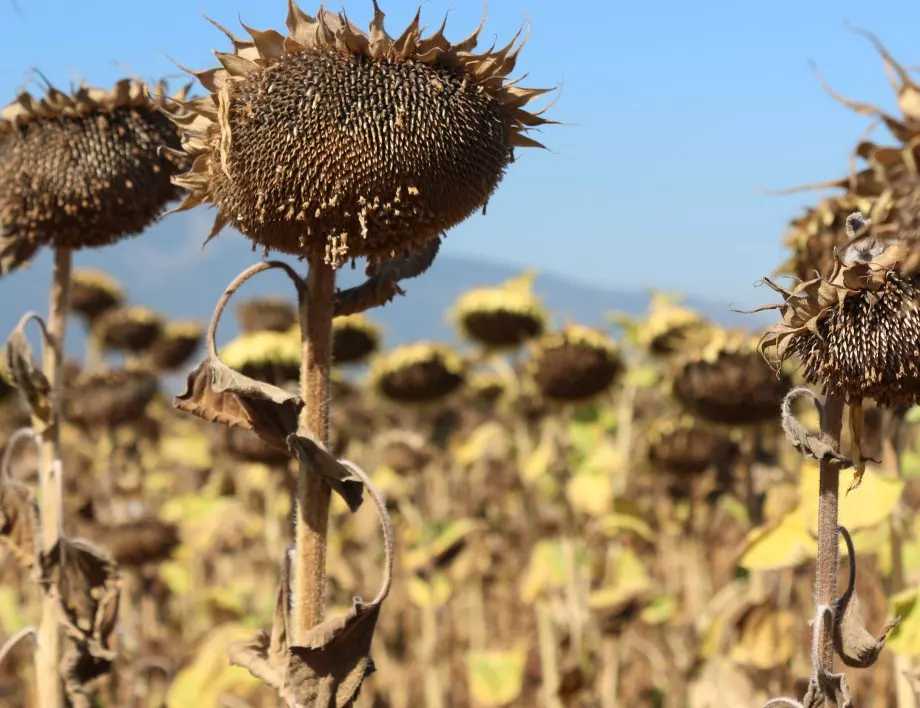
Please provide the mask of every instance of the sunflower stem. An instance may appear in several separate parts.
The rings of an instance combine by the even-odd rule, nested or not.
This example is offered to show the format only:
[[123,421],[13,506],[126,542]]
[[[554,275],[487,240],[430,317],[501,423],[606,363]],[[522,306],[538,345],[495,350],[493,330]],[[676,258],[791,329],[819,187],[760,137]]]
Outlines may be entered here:
[[[820,463],[818,515],[818,545],[816,579],[816,601],[819,606],[834,607],[837,596],[839,561],[838,520],[840,463],[827,456]],[[821,430],[823,442],[835,450],[839,450],[844,406],[843,398],[832,392],[827,392],[825,402]],[[834,655],[832,626],[828,626],[821,635],[820,659],[823,670],[832,674],[834,669]]]
[[[59,540],[63,526],[61,500],[58,493],[60,482],[55,476],[61,474],[61,465],[55,463],[61,459],[61,426],[63,422],[63,391],[62,372],[65,337],[69,307],[72,255],[71,249],[59,248],[54,251],[53,277],[47,328],[50,344],[43,350],[43,371],[50,385],[51,425],[45,434],[40,463],[41,524],[42,550],[47,554]],[[41,618],[37,638],[37,648],[35,657],[38,694],[40,708],[60,708],[64,703],[64,692],[59,670],[62,652],[60,627],[54,613],[54,601],[46,595],[42,602]]]
[[[301,296],[299,305],[302,341],[301,394],[305,403],[300,422],[323,446],[329,443],[329,405],[332,350],[332,325],[335,295],[335,271],[320,258],[314,258],[309,261],[306,292]],[[297,644],[303,643],[308,632],[323,620],[324,614],[327,537],[331,490],[327,483],[301,462],[298,471],[295,530],[296,560],[294,578],[293,634]]]

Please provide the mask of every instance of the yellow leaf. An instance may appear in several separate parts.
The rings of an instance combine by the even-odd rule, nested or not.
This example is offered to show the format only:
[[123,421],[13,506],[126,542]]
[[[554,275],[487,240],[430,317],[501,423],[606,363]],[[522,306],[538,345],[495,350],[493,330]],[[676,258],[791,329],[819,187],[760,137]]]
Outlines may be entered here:
[[643,609],[640,615],[640,619],[647,624],[652,625],[662,625],[677,615],[679,604],[676,598],[670,595],[663,595],[653,599],[651,603]]
[[750,609],[741,620],[740,636],[730,652],[730,657],[737,663],[765,670],[774,669],[786,663],[792,656],[796,640],[797,617],[788,610],[780,610],[767,603]]
[[551,465],[557,452],[555,443],[551,436],[544,435],[537,446],[523,463],[521,473],[524,480],[531,483],[545,476]]
[[194,430],[181,435],[171,435],[161,438],[158,446],[161,457],[164,461],[187,465],[193,468],[204,470],[211,469],[213,462],[211,451],[211,443],[205,435]]
[[899,654],[907,656],[915,656],[920,654],[920,601],[920,588],[914,587],[896,594],[891,598],[892,616],[901,616],[901,621],[890,633],[886,642],[886,647]]
[[13,588],[8,586],[0,586],[0,626],[7,637],[12,635],[19,631],[29,624],[24,615],[26,610],[26,606],[20,593]]
[[[625,532],[630,532],[649,542],[655,542],[655,533],[649,524],[637,514],[616,511],[603,516],[597,520],[597,530],[607,538],[614,538]],[[617,503],[614,503],[614,508],[617,509]]]
[[469,435],[453,452],[453,456],[456,462],[463,466],[468,466],[486,457],[497,458],[501,459],[507,457],[507,451],[509,443],[509,438],[504,428],[495,421],[488,421],[474,429]]
[[452,589],[449,581],[443,573],[435,573],[427,580],[415,575],[411,576],[407,584],[407,593],[411,602],[420,608],[439,607],[444,605],[450,598]]
[[161,562],[157,567],[157,572],[160,578],[163,582],[174,595],[181,596],[185,594],[190,590],[191,584],[190,572],[185,564],[172,560]]
[[566,488],[566,494],[570,505],[576,512],[593,517],[601,516],[611,509],[613,492],[611,479],[609,474],[590,473],[581,473],[573,476],[569,481]]
[[814,556],[817,549],[816,539],[806,530],[803,516],[797,508],[788,513],[777,522],[754,530],[748,534],[745,548],[738,565],[749,570],[771,570],[796,567]]
[[531,554],[530,562],[521,584],[521,597],[524,602],[531,604],[546,592],[553,589],[564,587],[566,580],[566,561],[561,543],[557,541],[541,540],[535,545]]
[[244,668],[231,666],[227,658],[226,647],[229,643],[252,636],[253,631],[244,625],[235,623],[222,626],[212,631],[198,648],[193,662],[176,676],[167,695],[167,708],[186,708],[191,705],[200,708],[221,708],[220,696],[225,693],[244,698],[255,692],[261,684],[260,680],[254,677]]
[[483,708],[495,708],[508,705],[517,700],[521,693],[523,686],[524,671],[526,663],[526,650],[522,647],[505,651],[470,651],[467,657],[469,689],[474,704]]
[[628,371],[625,380],[625,384],[641,390],[651,388],[658,382],[659,376],[659,372],[657,367],[650,365],[645,365],[632,368]]
[[[885,476],[876,468],[866,470],[860,487],[851,493],[845,494],[850,482],[849,475],[840,474],[840,485],[839,524],[851,531],[872,527],[890,518],[901,496],[905,482],[894,477]],[[800,477],[800,507],[804,516],[806,528],[817,534],[817,515],[819,480],[820,475],[818,463],[809,462],[804,464]]]

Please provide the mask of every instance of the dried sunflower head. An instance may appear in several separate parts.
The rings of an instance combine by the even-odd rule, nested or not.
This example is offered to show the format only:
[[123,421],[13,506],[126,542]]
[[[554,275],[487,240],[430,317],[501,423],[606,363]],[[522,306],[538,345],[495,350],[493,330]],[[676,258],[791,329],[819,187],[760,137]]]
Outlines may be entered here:
[[136,567],[159,563],[169,558],[172,552],[180,543],[179,529],[175,524],[163,521],[155,517],[148,516],[100,528],[99,541],[120,567]]
[[241,331],[245,333],[263,331],[286,332],[296,326],[298,321],[298,314],[295,304],[285,297],[265,297],[263,298],[254,298],[241,302],[236,311],[236,318]]
[[491,372],[476,372],[467,380],[467,388],[472,399],[478,403],[488,407],[493,406],[505,393],[507,389],[507,384],[505,380],[501,375]]
[[158,376],[146,367],[129,366],[119,369],[83,372],[66,389],[65,398],[66,419],[81,427],[92,428],[115,427],[135,423],[143,417],[147,407],[159,391]]
[[193,321],[177,321],[167,323],[163,330],[162,334],[152,347],[151,356],[154,364],[160,371],[172,371],[183,367],[195,353],[201,344],[204,334],[204,329],[201,323]]
[[229,343],[220,351],[220,357],[227,366],[252,378],[277,385],[299,380],[301,360],[301,344],[299,335],[295,332],[256,331],[244,333]]
[[156,342],[162,334],[165,322],[159,314],[145,307],[124,307],[110,310],[98,318],[94,325],[92,334],[105,350],[138,353],[144,352]]
[[[883,243],[871,236],[856,242],[841,255],[833,271],[825,278],[817,278],[801,283],[790,291],[766,281],[785,298],[783,303],[770,308],[780,310],[782,321],[770,327],[761,338],[760,351],[772,361],[781,362],[794,355],[801,360],[804,376],[810,383],[824,385],[826,391],[842,396],[848,403],[857,403],[867,398],[884,407],[907,407],[920,401],[920,306],[920,282],[918,276],[904,274],[900,268],[910,250],[904,242]],[[863,216],[855,213],[851,218],[857,223]]]
[[[180,148],[177,127],[160,110],[165,99],[165,84],[158,84],[152,92],[146,84],[129,78],[117,82],[111,91],[82,87],[71,96],[52,88],[39,100],[24,92],[0,113],[0,231],[5,238],[0,264],[18,248],[55,247],[80,248],[105,246],[140,232],[158,218],[167,203],[180,195],[181,190],[169,180],[181,168],[187,167],[187,157],[157,153],[161,146]],[[183,90],[176,99],[186,98]]]
[[222,67],[194,74],[212,95],[180,104],[192,114],[176,121],[185,129],[184,149],[195,161],[190,171],[174,180],[191,191],[180,210],[211,202],[218,210],[212,237],[228,222],[257,244],[291,254],[323,258],[336,267],[349,258],[366,257],[373,262],[410,254],[484,206],[513,158],[515,147],[540,146],[525,132],[550,122],[524,107],[547,90],[521,88],[507,79],[522,46],[514,41],[500,49],[474,54],[482,26],[467,39],[452,45],[444,36],[444,25],[433,35],[422,38],[419,14],[397,39],[384,31],[384,14],[376,4],[368,35],[347,20],[320,7],[314,18],[289,1],[286,37],[274,30],[260,31],[243,26],[253,39],[241,40],[224,30],[233,43],[233,54],[216,53]]
[[337,365],[362,363],[377,351],[380,341],[380,328],[362,313],[348,316],[338,317],[333,320],[332,360]]
[[667,356],[684,351],[696,345],[706,337],[711,326],[700,314],[690,308],[673,304],[653,305],[650,315],[641,332],[643,342],[648,350],[656,355]]
[[105,312],[123,305],[125,298],[122,288],[113,277],[101,270],[79,268],[73,270],[71,275],[70,310],[91,324]]
[[534,383],[544,399],[564,403],[586,402],[608,390],[614,383],[624,368],[619,348],[614,340],[598,330],[578,325],[568,325],[561,331],[547,335],[537,342],[529,366]]
[[465,379],[465,364],[449,346],[427,342],[421,342],[400,347],[379,357],[372,363],[370,377],[372,387],[385,398],[400,404],[432,403],[441,400],[461,387]]
[[465,293],[458,299],[452,315],[466,338],[490,349],[513,349],[543,334],[547,320],[546,313],[539,300],[532,292],[531,287],[534,274],[526,272],[523,276],[515,278],[498,287],[478,288]]
[[675,396],[686,409],[703,419],[715,423],[729,425],[755,425],[773,420],[779,420],[780,405],[783,397],[790,387],[789,377],[783,372],[777,372],[766,365],[759,353],[757,337],[745,332],[713,330],[710,340],[705,347],[682,358],[674,364],[672,389]]
[[703,472],[719,460],[724,459],[734,451],[734,446],[729,437],[700,423],[688,415],[675,419],[658,420],[653,423],[646,437],[647,443],[647,457],[650,463],[664,471],[680,475],[695,475]]

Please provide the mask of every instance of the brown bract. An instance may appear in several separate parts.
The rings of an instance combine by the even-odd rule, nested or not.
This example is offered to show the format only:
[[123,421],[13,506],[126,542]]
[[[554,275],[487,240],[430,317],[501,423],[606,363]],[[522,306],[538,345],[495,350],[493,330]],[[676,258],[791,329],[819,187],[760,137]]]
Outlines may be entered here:
[[211,96],[178,104],[190,114],[175,119],[185,132],[183,148],[195,160],[191,170],[173,181],[191,191],[180,210],[211,202],[218,211],[211,237],[230,223],[257,244],[291,254],[324,258],[336,268],[349,258],[366,257],[375,263],[414,252],[485,205],[513,159],[513,148],[541,146],[525,132],[551,122],[523,108],[548,90],[521,88],[507,78],[514,69],[521,46],[514,40],[505,47],[474,54],[482,26],[463,42],[452,44],[444,37],[445,24],[430,37],[421,37],[420,12],[397,39],[384,30],[384,14],[376,4],[369,32],[363,33],[342,14],[335,15],[321,7],[313,18],[289,0],[287,35],[244,27],[252,39],[242,41],[223,29],[233,42],[233,53],[215,53],[222,67],[194,73]]
[[[182,193],[170,180],[187,158],[157,153],[160,146],[180,147],[178,132],[167,116],[159,112],[165,98],[165,84],[159,83],[152,91],[146,84],[129,78],[117,82],[111,91],[82,87],[71,96],[51,87],[45,97],[37,99],[24,92],[0,113],[0,232],[4,233],[0,262],[6,262],[16,249],[22,253],[39,246],[79,248],[104,246],[143,230],[159,216],[167,203]],[[21,258],[8,262],[4,268],[21,265]],[[185,90],[176,95],[177,101],[185,98]]]
[[761,309],[778,309],[783,319],[763,333],[760,351],[777,363],[795,355],[801,360],[805,377],[811,383],[825,385],[827,390],[843,397],[850,404],[869,398],[886,407],[911,406],[920,398],[920,315],[917,308],[920,295],[917,277],[902,275],[901,266],[909,249],[905,243],[895,243],[885,247],[873,241],[859,246],[860,250],[844,255],[829,276],[800,283],[791,292],[767,280],[770,286],[785,298],[782,304]]

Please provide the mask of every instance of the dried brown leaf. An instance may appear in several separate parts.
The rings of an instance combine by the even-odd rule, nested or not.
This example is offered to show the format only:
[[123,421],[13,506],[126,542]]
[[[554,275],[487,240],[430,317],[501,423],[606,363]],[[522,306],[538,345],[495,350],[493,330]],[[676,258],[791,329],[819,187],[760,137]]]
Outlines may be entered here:
[[838,529],[847,546],[849,568],[850,572],[847,587],[836,603],[834,614],[834,627],[833,638],[835,650],[846,666],[857,668],[868,668],[874,664],[885,644],[889,632],[900,623],[900,616],[886,623],[878,637],[874,636],[867,630],[860,612],[860,601],[855,591],[856,571],[856,560],[854,547],[849,532],[842,525]]
[[290,646],[291,568],[290,552],[285,556],[276,601],[275,613],[271,636],[263,631],[250,639],[232,644],[228,649],[231,663],[242,666],[277,690],[290,708],[310,708],[317,706],[340,708],[351,705],[357,696],[364,680],[374,669],[370,649],[379,612],[391,586],[394,544],[392,527],[384,500],[363,471],[351,463],[341,462],[365,485],[378,513],[384,537],[386,554],[381,585],[374,599],[366,604],[356,597],[351,613],[324,621],[309,632],[303,645]]
[[351,462],[337,460],[307,429],[301,427],[297,433],[288,437],[287,442],[289,447],[300,462],[308,466],[313,473],[322,476],[334,491],[341,496],[353,513],[362,505],[364,485],[351,469]]
[[119,604],[121,580],[117,566],[99,550],[86,541],[69,539],[62,536],[49,551],[39,554],[39,582],[46,595],[54,601],[56,614],[67,636],[75,642],[85,645],[85,651],[95,658],[110,660],[115,657],[109,646],[109,640],[116,624]]
[[20,564],[24,567],[30,567],[34,564],[38,549],[38,537],[39,523],[38,508],[34,493],[27,485],[4,477],[0,481],[0,542],[9,549]]
[[34,313],[30,313],[22,317],[7,342],[7,366],[11,382],[22,394],[28,404],[34,418],[42,422],[45,426],[35,432],[43,433],[51,423],[52,413],[49,397],[50,393],[50,385],[47,379],[33,359],[31,347],[25,333],[25,328],[32,319],[39,325],[45,346],[50,346],[46,325],[40,316]]

